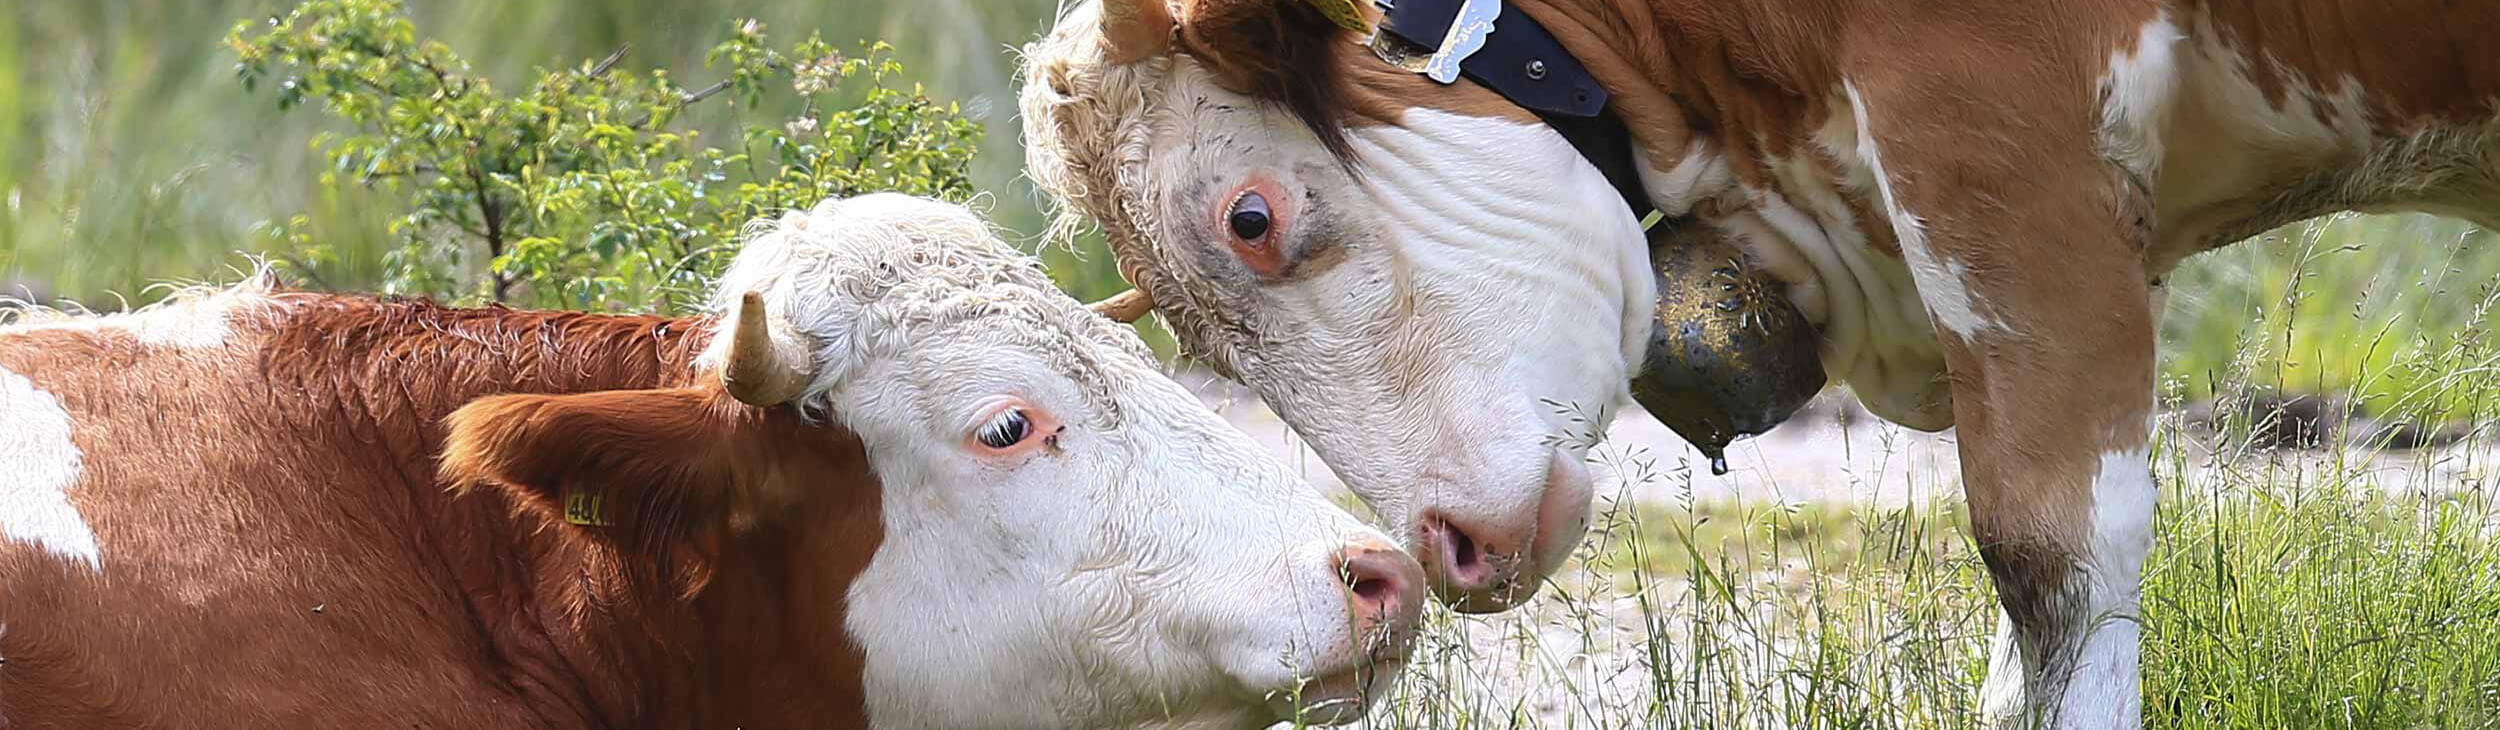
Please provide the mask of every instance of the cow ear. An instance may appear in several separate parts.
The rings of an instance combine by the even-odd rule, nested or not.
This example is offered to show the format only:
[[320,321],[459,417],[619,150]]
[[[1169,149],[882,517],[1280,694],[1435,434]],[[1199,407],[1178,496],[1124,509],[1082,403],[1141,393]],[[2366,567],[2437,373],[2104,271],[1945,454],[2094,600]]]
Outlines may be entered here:
[[1105,59],[1114,64],[1127,64],[1165,53],[1170,45],[1174,23],[1167,0],[1101,0],[1099,9]]
[[475,400],[450,415],[439,473],[453,489],[503,489],[519,512],[537,512],[570,524],[572,529],[623,552],[626,561],[658,571],[657,577],[686,593],[699,589],[708,576],[708,553],[741,498],[729,454],[741,407],[716,388],[680,388],[557,395],[502,395]]

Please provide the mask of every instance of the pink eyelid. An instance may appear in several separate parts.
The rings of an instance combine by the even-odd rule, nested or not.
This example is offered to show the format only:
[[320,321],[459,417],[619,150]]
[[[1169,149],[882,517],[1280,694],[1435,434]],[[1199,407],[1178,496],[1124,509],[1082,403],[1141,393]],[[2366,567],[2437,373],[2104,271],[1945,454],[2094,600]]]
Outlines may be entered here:
[[[1283,254],[1275,245],[1293,222],[1294,212],[1282,186],[1262,173],[1253,173],[1225,197],[1217,201],[1211,220],[1223,239],[1229,241],[1238,259],[1263,275],[1274,276],[1284,267]],[[1269,229],[1257,242],[1243,241],[1233,237],[1229,228],[1229,218],[1246,195],[1255,192],[1266,200]]]
[[1211,219],[1220,227],[1226,226],[1230,215],[1239,209],[1248,193],[1257,193],[1265,200],[1270,221],[1270,230],[1267,238],[1275,238],[1277,232],[1283,229],[1293,213],[1285,188],[1264,173],[1254,173],[1246,178],[1225,196],[1216,201]]
[[[1054,417],[1023,399],[1010,396],[1000,396],[984,404],[965,431],[964,442],[975,453],[991,459],[1018,457],[1037,450],[1048,441],[1046,437],[1058,431],[1060,424]],[[1027,420],[1027,430],[1022,440],[1005,449],[993,448],[979,439],[980,431],[1011,410],[1021,410]]]

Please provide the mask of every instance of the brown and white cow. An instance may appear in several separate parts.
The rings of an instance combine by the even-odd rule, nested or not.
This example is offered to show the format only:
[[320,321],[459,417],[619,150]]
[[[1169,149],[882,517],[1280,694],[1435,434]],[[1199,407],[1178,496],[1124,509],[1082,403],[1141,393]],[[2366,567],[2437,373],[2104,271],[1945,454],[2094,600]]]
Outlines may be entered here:
[[864,196],[789,215],[747,245],[722,283],[735,334],[716,337],[716,320],[477,309],[243,286],[134,314],[0,327],[0,725],[17,728],[140,727],[1259,727],[1295,713],[1327,722],[1352,717],[1404,656],[1422,594],[1420,567],[1286,470],[1158,370],[1133,332],[1083,309],[961,207],[899,196]]
[[[1587,154],[1477,73],[1443,84],[1415,73],[1373,35],[1389,2],[1334,0],[1098,0],[1075,7],[1027,51],[1022,106],[1032,176],[1071,211],[1102,226],[1125,273],[1191,349],[1252,385],[1419,552],[1442,595],[1466,609],[1510,606],[1576,542],[1587,498],[1576,458],[1552,436],[1577,426],[1541,403],[1575,404],[1601,424],[1641,364],[1652,290],[1642,228],[1604,170],[1621,163],[1670,225],[1703,227],[1780,279],[1821,336],[1823,366],[1879,415],[1923,430],[1957,426],[1973,527],[2007,611],[1984,696],[1992,715],[2068,728],[2139,724],[2137,590],[2156,497],[2147,457],[2158,283],[2181,259],[2281,224],[2333,211],[2427,210],[2500,227],[2500,54],[2485,36],[2500,25],[2500,3],[2404,1],[1469,0],[1497,42],[1533,20],[1588,72],[1629,137],[1628,161]],[[1423,53],[1473,48],[1452,32]]]

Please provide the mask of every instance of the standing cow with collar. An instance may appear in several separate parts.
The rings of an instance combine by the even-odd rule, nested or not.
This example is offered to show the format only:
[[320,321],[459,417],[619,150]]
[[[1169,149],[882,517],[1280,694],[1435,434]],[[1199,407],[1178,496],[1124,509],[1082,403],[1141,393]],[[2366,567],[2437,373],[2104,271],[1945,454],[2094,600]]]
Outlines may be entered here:
[[[2500,57],[2467,33],[2500,25],[2500,6],[2408,0],[1965,2],[1900,0],[1099,0],[1074,7],[1027,52],[1022,106],[1031,174],[1076,223],[1101,226],[1125,275],[1192,353],[1256,389],[1421,558],[1439,596],[1461,610],[1500,611],[1528,598],[1584,533],[1591,485],[1574,431],[1605,422],[1635,382],[1710,381],[1727,359],[1767,359],[1776,371],[1819,370],[1885,418],[1923,430],[1957,427],[1973,530],[2005,611],[1984,706],[2011,727],[2138,727],[2138,587],[2156,502],[2148,456],[2158,284],[2182,259],[2288,222],[2339,211],[2429,210],[2500,228]],[[1815,344],[1805,356],[1705,346],[1662,358],[1658,333],[1690,331],[1661,300],[1736,267],[1770,281],[1768,312],[1793,312]],[[1776,388],[1713,388],[1721,399],[1643,398],[1644,406],[1707,446],[1778,420],[1804,380],[1781,379]],[[1686,266],[1702,248],[1735,251],[1730,266]],[[1651,237],[1640,214],[1654,207],[1675,234]],[[1691,408],[1740,415],[1690,419]]]

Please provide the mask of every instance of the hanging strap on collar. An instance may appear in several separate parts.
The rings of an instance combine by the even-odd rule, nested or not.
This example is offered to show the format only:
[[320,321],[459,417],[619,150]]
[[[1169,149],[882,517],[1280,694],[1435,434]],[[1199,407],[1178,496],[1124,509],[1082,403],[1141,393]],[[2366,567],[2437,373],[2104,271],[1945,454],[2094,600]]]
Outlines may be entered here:
[[1373,0],[1385,13],[1371,46],[1383,59],[1446,84],[1455,80],[1446,70],[1453,61],[1460,73],[1533,113],[1562,136],[1616,188],[1636,218],[1644,218],[1654,209],[1634,168],[1631,138],[1623,123],[1605,109],[1609,94],[1577,59],[1540,23],[1498,0]]

